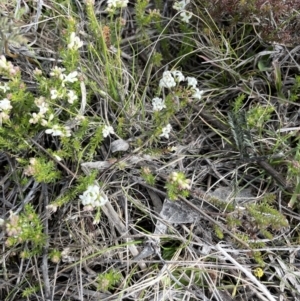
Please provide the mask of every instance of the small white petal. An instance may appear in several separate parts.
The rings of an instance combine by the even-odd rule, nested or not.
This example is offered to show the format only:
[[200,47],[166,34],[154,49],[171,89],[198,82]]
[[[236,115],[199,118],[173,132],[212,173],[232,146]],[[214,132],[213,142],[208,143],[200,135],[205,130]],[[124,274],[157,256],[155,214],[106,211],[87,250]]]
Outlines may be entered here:
[[178,83],[180,83],[180,82],[185,80],[185,78],[182,73],[181,71],[175,70],[170,72],[173,74],[171,75],[173,75]]
[[97,207],[101,206],[101,204],[99,200],[97,200],[94,202],[94,206]]
[[54,131],[52,129],[48,129],[44,131],[46,132],[44,133],[50,134]]
[[196,88],[192,90],[194,90],[194,92],[192,96],[194,98],[201,100],[202,96],[204,92],[203,90],[198,90],[200,89]]
[[183,22],[189,23],[190,18],[192,17],[192,13],[190,12],[184,11],[180,13],[180,15],[182,19]]
[[188,86],[189,86],[195,89],[198,83],[196,78],[194,77],[187,77],[186,79],[188,82]]
[[63,159],[57,155],[54,154],[54,157],[59,161],[61,161]]
[[71,82],[72,83],[77,81],[78,80],[77,75],[78,77],[78,72],[76,71],[74,71],[69,74],[64,76],[63,83],[67,82]]

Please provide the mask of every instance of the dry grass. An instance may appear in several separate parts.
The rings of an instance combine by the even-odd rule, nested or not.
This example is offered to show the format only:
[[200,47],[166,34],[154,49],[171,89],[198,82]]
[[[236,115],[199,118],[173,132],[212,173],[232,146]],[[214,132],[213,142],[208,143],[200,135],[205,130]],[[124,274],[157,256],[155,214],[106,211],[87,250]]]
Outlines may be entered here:
[[[63,148],[59,138],[50,138],[41,131],[34,137],[24,138],[30,146],[23,154],[6,150],[0,151],[1,217],[8,223],[10,212],[21,213],[26,203],[32,204],[42,220],[46,241],[41,253],[27,258],[22,258],[22,250],[32,247],[28,241],[10,247],[5,243],[8,237],[5,225],[0,237],[2,246],[0,299],[5,301],[22,300],[152,300],[200,300],[235,301],[258,300],[279,301],[300,300],[299,176],[299,91],[296,87],[300,52],[299,46],[271,43],[256,33],[250,25],[237,23],[228,28],[225,20],[217,24],[213,14],[192,3],[194,16],[188,33],[182,32],[180,21],[170,7],[160,7],[163,18],[156,24],[146,27],[144,33],[136,21],[134,3],[121,12],[126,24],[121,30],[118,53],[110,47],[117,34],[108,30],[104,21],[97,37],[89,28],[85,5],[79,1],[70,2],[51,1],[14,1],[22,7],[0,4],[2,13],[20,35],[28,40],[26,44],[18,46],[13,36],[3,35],[1,52],[22,70],[22,78],[30,92],[40,93],[32,71],[38,66],[48,75],[52,67],[63,64],[63,58],[59,57],[61,48],[66,47],[62,37],[71,16],[76,20],[77,31],[85,44],[80,53],[80,70],[87,86],[81,85],[82,99],[88,99],[84,113],[92,118],[105,120],[115,128],[118,135],[104,140],[92,154],[85,153],[97,130],[93,124],[78,140],[83,150],[55,164],[63,176],[54,183],[39,183],[33,178],[24,176],[24,166],[19,159],[28,159],[39,152],[54,161],[51,151]],[[180,108],[170,117],[173,129],[168,140],[155,138],[152,117],[151,99],[156,96],[157,87],[163,71],[174,67],[189,76],[195,76],[205,93],[203,99],[180,106],[178,99],[173,95],[174,106]],[[77,196],[61,204],[56,212],[47,211],[47,206],[61,200],[82,178],[96,171],[96,180],[102,183],[109,197],[109,202],[101,208],[101,219],[95,223],[95,211],[83,211]],[[175,202],[168,201],[166,187],[170,174],[181,170],[191,182],[190,195]],[[274,212],[260,212],[266,221],[272,215],[276,217],[263,230],[262,221],[248,209],[271,198]],[[107,17],[104,3],[96,1],[94,7],[98,21]],[[145,166],[156,179],[155,186],[147,183],[142,173]],[[153,57],[158,51],[163,54],[162,65],[154,64]],[[56,263],[51,256],[53,250],[59,250],[61,257]],[[102,40],[107,44],[108,53],[98,51]],[[123,140],[122,146],[113,144],[119,137]],[[264,271],[260,278],[256,274],[260,267]],[[0,76],[0,82],[7,82],[6,78]],[[230,120],[230,112],[238,121]],[[158,24],[167,30],[161,33]],[[237,98],[244,96],[239,106]],[[147,6],[154,10],[154,2]],[[130,147],[124,151],[117,147]]]

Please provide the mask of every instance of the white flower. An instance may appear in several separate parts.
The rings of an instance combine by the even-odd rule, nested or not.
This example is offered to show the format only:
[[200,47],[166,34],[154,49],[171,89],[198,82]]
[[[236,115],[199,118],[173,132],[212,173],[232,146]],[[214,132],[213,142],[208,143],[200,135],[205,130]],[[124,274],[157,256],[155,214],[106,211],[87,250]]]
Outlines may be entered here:
[[75,94],[74,90],[69,90],[67,94],[68,100],[69,103],[72,104],[73,104],[74,101],[78,99],[77,95]]
[[6,98],[4,98],[4,99],[0,101],[0,110],[3,110],[4,111],[12,109],[11,103],[10,100],[9,100]]
[[46,206],[46,210],[50,212],[51,213],[55,213],[57,211],[58,207],[56,204],[51,204]]
[[29,161],[31,165],[35,165],[37,163],[37,159],[33,157],[32,156],[29,160]]
[[19,70],[19,67],[14,67],[12,63],[9,61],[7,61],[4,55],[1,55],[0,58],[0,69],[2,69],[8,72],[10,76],[12,76],[16,74]]
[[159,83],[159,85],[160,87],[171,88],[176,86],[176,83],[170,71],[164,71],[163,76]]
[[67,137],[71,136],[71,132],[69,127],[65,126],[66,127],[62,127],[58,125],[53,125],[52,128],[46,130],[45,133],[50,134],[52,134],[52,136],[56,136]]
[[80,114],[79,114],[75,116],[75,120],[80,122],[84,120],[85,120],[85,116],[84,116]]
[[185,1],[186,0],[181,0],[183,1],[176,2],[174,3],[173,8],[178,11],[180,11],[184,10],[184,9],[187,4]]
[[195,89],[198,83],[196,78],[194,77],[186,77],[186,79],[188,82],[188,86],[190,86]]
[[4,83],[4,84],[0,86],[0,88],[5,94],[6,92],[6,91],[10,90],[10,88],[7,83]]
[[172,127],[169,123],[167,126],[162,129],[162,134],[159,136],[164,137],[168,139],[169,137],[169,133],[171,132],[172,128]]
[[197,88],[192,89],[194,90],[194,94],[192,96],[193,98],[197,98],[197,99],[201,100],[202,96],[204,92],[202,89],[201,91]]
[[127,0],[108,0],[107,3],[108,6],[106,10],[109,11],[113,11],[118,8],[123,8],[127,7],[129,1]]
[[49,107],[49,105],[45,102],[41,104],[38,106],[38,107],[40,111],[39,113],[42,115],[43,115],[48,111]]
[[160,111],[164,108],[166,108],[166,106],[164,100],[160,99],[162,98],[155,97],[154,99],[153,97],[152,103],[154,112],[155,111]]
[[108,203],[108,198],[104,193],[103,191],[100,191],[100,187],[97,185],[90,185],[85,192],[81,195],[79,197],[83,205],[88,207],[89,208],[90,206],[94,207],[98,207],[103,206],[107,201]]
[[29,121],[29,123],[34,124],[38,123],[41,118],[43,117],[40,113],[36,114],[37,113],[32,113],[32,117]]
[[36,67],[33,71],[33,74],[37,76],[38,76],[42,75],[42,71]]
[[55,66],[50,73],[50,76],[54,77],[61,78],[61,77],[63,74],[63,72],[67,69],[63,68],[62,68]]
[[106,137],[110,135],[110,134],[114,134],[114,130],[112,126],[109,126],[105,125],[102,131],[103,137]]
[[43,105],[46,100],[46,98],[41,96],[42,97],[36,98],[35,98],[34,102],[36,105],[38,107],[42,105]]
[[55,100],[56,99],[59,97],[59,94],[57,90],[56,89],[52,89],[50,92],[51,96],[51,99]]
[[171,72],[173,76],[176,80],[179,84],[180,82],[185,80],[185,78],[181,72],[182,71],[175,70],[173,71],[171,71]]
[[64,126],[64,136],[66,137],[70,137],[71,135],[71,131],[70,127],[66,126]]
[[78,80],[77,78],[78,72],[76,71],[71,72],[69,75],[64,75],[64,77],[62,85],[63,87],[65,82],[69,82],[72,83],[77,81]]
[[41,125],[43,126],[47,126],[48,125],[48,121],[44,119],[41,120]]
[[52,134],[52,136],[62,136],[63,134],[63,133],[59,126],[57,125],[52,125],[54,126],[51,129],[47,129],[45,132],[45,133],[50,134]]
[[70,43],[68,44],[68,48],[71,49],[77,50],[78,49],[83,46],[83,43],[78,36],[75,35],[75,32],[72,32],[70,36]]
[[187,11],[184,11],[180,13],[180,15],[182,19],[183,22],[189,23],[190,18],[192,17],[192,13]]
[[126,8],[129,2],[128,0],[119,0],[118,2],[118,6],[124,8],[125,6]]

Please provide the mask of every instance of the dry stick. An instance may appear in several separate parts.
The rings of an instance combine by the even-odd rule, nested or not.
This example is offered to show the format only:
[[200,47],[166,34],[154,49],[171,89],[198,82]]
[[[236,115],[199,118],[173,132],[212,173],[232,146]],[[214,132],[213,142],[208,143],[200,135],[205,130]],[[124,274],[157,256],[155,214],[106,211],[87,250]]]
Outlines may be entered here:
[[[105,214],[107,216],[117,229],[121,235],[125,234],[127,231],[126,227],[123,223],[114,209],[110,203],[111,202],[107,202],[103,207],[102,205],[102,210]],[[130,251],[133,256],[136,256],[140,253],[135,245],[130,245],[129,243],[128,247]],[[146,267],[145,263],[141,262],[138,263],[138,264],[143,271]]]
[[[277,183],[284,187],[287,191],[292,192],[292,191],[291,187],[288,187],[286,183],[284,178],[267,162],[263,160],[258,160],[257,163],[259,165],[269,174],[275,179]],[[191,104],[190,104],[195,111],[199,112],[199,115],[209,124],[211,124],[223,131],[228,131],[228,127],[223,123],[218,120],[209,113],[202,109],[201,109],[195,105]]]

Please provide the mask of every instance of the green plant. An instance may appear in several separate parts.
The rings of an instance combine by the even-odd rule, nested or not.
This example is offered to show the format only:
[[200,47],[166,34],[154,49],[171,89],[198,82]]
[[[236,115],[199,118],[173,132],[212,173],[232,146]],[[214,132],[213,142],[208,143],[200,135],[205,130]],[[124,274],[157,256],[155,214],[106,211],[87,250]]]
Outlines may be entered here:
[[[175,1],[171,2],[140,0],[130,3],[126,0],[92,1],[49,0],[42,11],[36,1],[0,4],[2,13],[20,20],[0,19],[1,40],[0,75],[0,186],[3,203],[0,222],[4,224],[6,244],[4,250],[1,273],[4,279],[0,293],[6,301],[33,297],[35,293],[47,300],[52,298],[53,275],[62,275],[59,279],[62,290],[69,291],[70,282],[63,279],[73,269],[82,299],[88,299],[95,288],[116,299],[136,298],[145,299],[155,295],[163,299],[174,298],[189,300],[197,298],[200,290],[202,299],[221,298],[226,295],[245,294],[245,285],[259,290],[259,280],[241,277],[244,265],[260,278],[263,274],[256,267],[268,266],[274,253],[279,260],[288,240],[290,250],[296,249],[299,241],[298,225],[292,217],[289,224],[284,212],[277,209],[288,204],[297,213],[300,184],[297,128],[299,80],[297,73],[298,50],[276,45],[271,42],[293,42],[293,26],[297,27],[298,2],[270,0]],[[289,265],[280,264],[283,278],[275,277],[263,284],[272,295],[280,285],[282,297],[288,299],[292,294],[284,284],[297,285],[297,276]],[[225,185],[231,187],[251,187],[252,200],[228,201],[209,196],[210,192]],[[166,195],[167,200],[180,200],[173,207],[199,218],[192,223],[177,224],[161,218],[168,202],[154,194]],[[240,255],[234,258],[240,265],[221,264],[229,248]],[[279,186],[263,164],[273,168],[283,179]],[[86,271],[100,273],[95,277],[81,278]],[[12,213],[29,200],[30,205],[17,214]],[[127,146],[122,150],[114,148],[120,142]],[[184,208],[188,203],[196,212]],[[216,244],[225,253],[215,251]],[[142,246],[141,237],[149,238]],[[155,254],[155,263],[148,256]],[[286,230],[282,241],[281,230]],[[46,273],[54,269],[57,273]]]
[[289,97],[290,101],[297,101],[299,99],[300,85],[300,76],[298,76],[296,75],[294,80],[294,84],[291,90],[290,96]]
[[189,196],[190,184],[190,180],[186,178],[184,174],[180,172],[173,172],[169,177],[166,183],[167,194],[169,199],[172,200],[177,200],[180,196],[185,197]]
[[23,292],[22,293],[22,297],[27,298],[31,297],[31,296],[36,294],[40,289],[41,288],[37,285],[38,286],[29,287],[25,288]]
[[122,278],[122,274],[118,271],[113,269],[109,270],[109,271],[102,274],[98,274],[97,279],[97,290],[102,291],[107,291],[113,288],[120,282]]
[[28,204],[24,207],[24,212],[20,214],[16,214],[12,213],[6,223],[6,232],[8,237],[6,241],[6,246],[10,248],[19,244],[26,246],[20,255],[24,258],[28,258],[41,252],[46,240],[46,238],[43,232],[43,226],[39,216],[35,211],[32,205]]
[[151,172],[151,170],[147,167],[143,167],[145,168],[142,168],[141,174],[142,178],[146,181],[147,184],[154,186],[155,182],[155,177]]
[[58,263],[61,259],[62,256],[60,251],[56,249],[54,249],[50,252],[49,256],[50,260],[54,263]]

